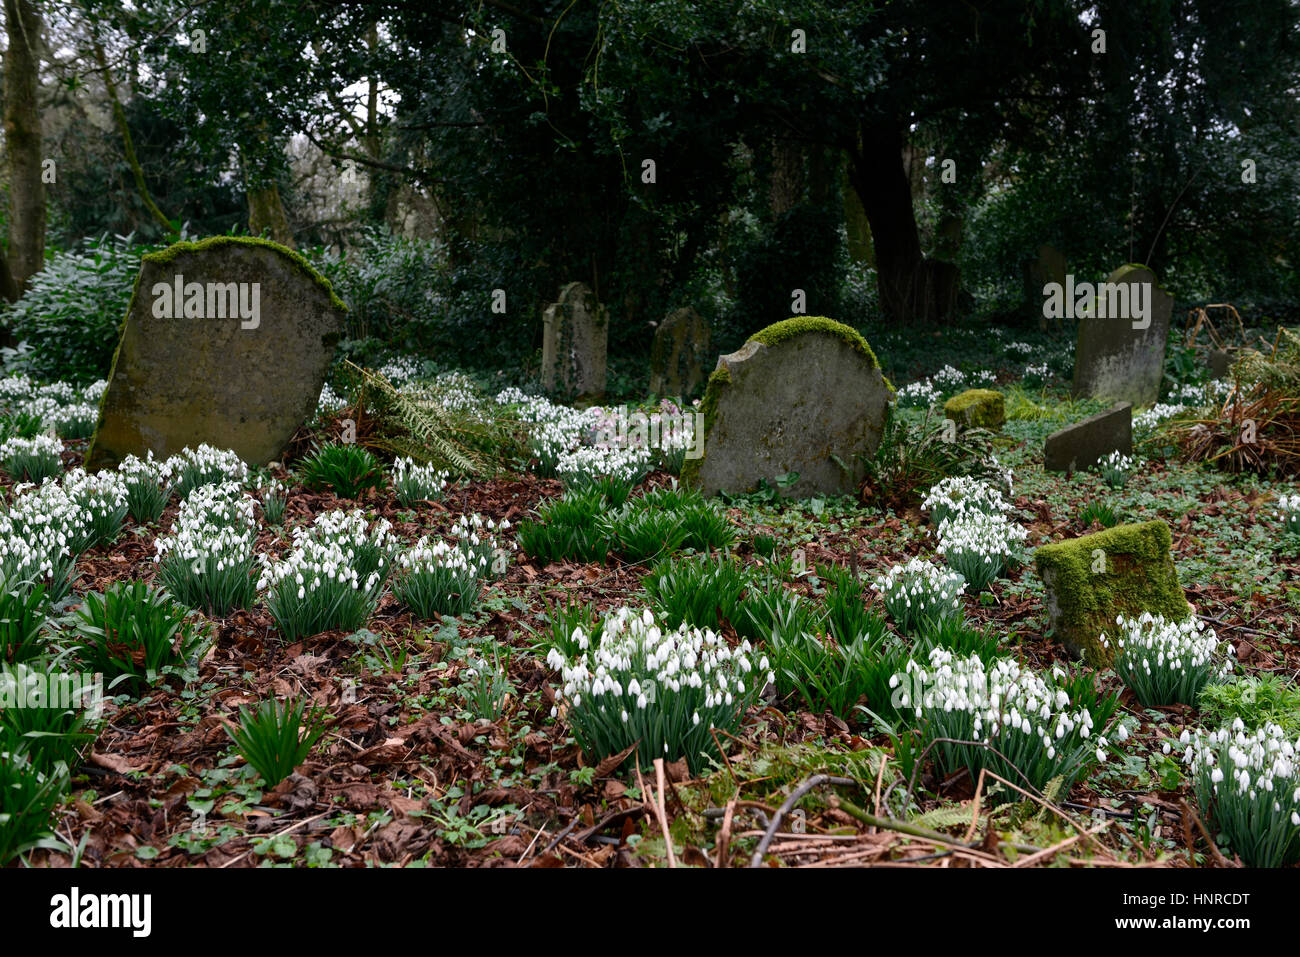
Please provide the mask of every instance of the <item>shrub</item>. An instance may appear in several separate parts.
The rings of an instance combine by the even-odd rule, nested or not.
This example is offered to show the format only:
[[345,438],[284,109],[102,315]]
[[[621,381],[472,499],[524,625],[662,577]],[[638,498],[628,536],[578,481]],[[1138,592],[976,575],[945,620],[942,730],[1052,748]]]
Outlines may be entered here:
[[1184,732],[1182,742],[1187,745],[1184,761],[1190,766],[1198,805],[1230,843],[1230,847],[1248,866],[1276,868],[1296,863],[1300,854],[1300,741],[1290,741],[1280,727],[1271,723],[1249,733],[1239,719],[1231,727],[1209,732],[1198,729],[1194,736]]
[[681,516],[675,512],[643,509],[635,509],[629,512],[614,514],[605,520],[606,533],[609,537],[613,548],[621,557],[632,563],[640,563],[674,552],[680,547],[686,536]]
[[83,676],[58,671],[48,659],[38,659],[30,662],[0,667],[0,751],[17,745],[27,750],[37,771],[44,773],[54,772],[61,763],[66,769],[74,766],[83,747],[95,738],[93,711],[101,704],[95,697],[96,689],[85,684]]
[[25,662],[37,657],[45,650],[43,633],[48,623],[48,605],[45,584],[11,584],[7,581],[0,581],[0,662]]
[[25,746],[11,741],[0,741],[0,796],[0,865],[5,865],[23,853],[40,845],[53,834],[49,823],[67,788],[67,771],[61,766],[49,773],[37,769],[30,753]]
[[666,631],[657,627],[653,613],[621,607],[606,617],[600,645],[569,661],[554,649],[547,662],[560,672],[563,684],[556,692],[556,701],[583,751],[596,761],[618,753],[635,744],[642,767],[661,757],[670,762],[685,758],[693,773],[702,769],[707,759],[719,756],[710,729],[734,732],[766,683],[772,680],[765,657],[755,662],[748,641],[733,651],[716,632],[683,627]]
[[[1194,704],[1199,693],[1212,680],[1230,673],[1232,663],[1220,654],[1220,643],[1213,630],[1206,631],[1204,622],[1194,616],[1178,621],[1167,621],[1163,616],[1144,613],[1135,620],[1119,615],[1116,620],[1118,628],[1113,669],[1142,705],[1149,707],[1179,703]],[[1233,653],[1231,643],[1225,643],[1228,657]],[[1110,644],[1103,633],[1101,641],[1104,648]]]
[[1000,518],[1010,512],[1011,507],[1003,498],[999,490],[985,482],[966,476],[954,476],[942,480],[930,489],[922,505],[929,512],[931,521],[937,528],[944,520],[953,519],[975,511]]
[[254,594],[253,570],[256,529],[253,500],[234,485],[202,486],[184,499],[170,535],[158,537],[155,544],[160,579],[172,595],[190,607],[203,610],[212,617],[223,617],[235,609],[250,607]]
[[918,424],[909,427],[903,415],[893,411],[887,418],[880,443],[874,453],[862,460],[867,473],[861,492],[864,502],[882,507],[899,507],[912,504],[920,499],[919,488],[931,486],[947,476],[991,477],[999,474],[988,431],[976,429],[961,431],[954,440],[947,432],[942,421],[927,411]]
[[1098,463],[1098,470],[1104,482],[1112,488],[1117,489],[1124,487],[1137,466],[1136,460],[1117,451],[1112,451]]
[[437,615],[462,615],[478,605],[480,590],[480,576],[486,569],[477,563],[471,564],[473,557],[464,548],[425,536],[398,557],[398,569],[394,579],[393,590],[397,599],[414,611],[419,618],[430,619]]
[[495,648],[493,648],[491,663],[485,658],[472,652],[467,656],[466,665],[460,688],[468,708],[476,718],[495,722],[500,718],[510,695],[514,690],[508,678],[508,656],[504,667]]
[[985,767],[1018,786],[1043,791],[1059,777],[1059,793],[1066,794],[1075,781],[1104,759],[1108,745],[1104,727],[1114,708],[1113,698],[1092,707],[1076,703],[1058,679],[1047,680],[1010,659],[998,659],[987,665],[979,656],[960,657],[940,647],[929,652],[929,668],[912,661],[894,680],[903,685],[899,712],[910,720],[918,738],[911,756],[928,747],[941,777],[964,767],[974,781]]
[[304,715],[305,701],[297,700],[281,704],[273,699],[266,699],[254,713],[243,707],[239,708],[239,720],[237,729],[225,728],[239,753],[260,776],[267,787],[274,787],[291,774],[305,759],[325,729],[320,717],[314,712]]
[[117,472],[106,470],[93,474],[87,474],[81,467],[68,472],[63,481],[63,486],[67,494],[84,516],[88,529],[89,539],[86,544],[87,548],[110,545],[117,540],[129,508],[126,482]]
[[966,580],[968,590],[978,592],[988,587],[1018,555],[1017,545],[1027,537],[1026,529],[1008,522],[1004,518],[976,511],[964,513],[953,519],[945,519],[940,525],[938,551],[943,555],[948,566]]
[[363,626],[376,606],[386,580],[394,548],[389,522],[380,519],[370,531],[363,513],[334,511],[319,515],[311,528],[294,530],[294,548],[283,562],[259,556],[263,568],[258,589],[269,589],[265,603],[285,642],[335,629],[354,631]]
[[607,506],[606,500],[597,491],[567,492],[562,498],[540,506],[537,521],[521,522],[518,529],[518,540],[523,551],[531,557],[545,563],[572,560],[584,562],[604,562],[610,546],[607,530],[601,520]]
[[753,584],[750,570],[730,559],[716,559],[703,555],[694,557],[669,559],[655,566],[642,580],[642,585],[658,617],[670,628],[685,626],[703,629],[718,629],[722,622],[736,619],[741,595]]
[[161,462],[155,461],[151,450],[143,460],[129,454],[120,464],[117,471],[125,484],[128,513],[140,524],[158,522],[165,510],[171,495],[170,483],[174,459],[169,459]]
[[60,440],[47,435],[39,435],[31,439],[11,438],[0,445],[0,458],[8,475],[16,482],[26,482],[41,483],[47,478],[59,475],[63,471],[61,457],[63,447]]
[[408,457],[399,457],[393,462],[392,479],[396,500],[404,507],[409,507],[421,501],[436,501],[440,499],[447,485],[449,474],[446,470],[439,470],[430,465],[419,465]]
[[170,596],[142,582],[114,582],[102,594],[88,593],[74,625],[74,640],[79,656],[90,671],[103,674],[109,688],[122,687],[133,694],[143,693],[170,670],[196,665],[211,642],[208,628],[187,620],[190,610],[174,601]]
[[261,502],[264,516],[269,524],[276,526],[281,524],[287,504],[287,490],[283,484],[273,479],[261,488]]
[[1089,528],[1095,523],[1107,528],[1114,527],[1119,521],[1118,516],[1113,507],[1107,503],[1097,500],[1091,500],[1082,509],[1079,516],[1079,522],[1085,529]]
[[357,499],[364,490],[381,487],[383,483],[383,469],[378,459],[370,450],[355,444],[331,444],[318,447],[298,465],[299,478],[303,485],[314,491],[331,490],[341,498]]
[[14,366],[41,379],[65,378],[84,383],[107,376],[143,255],[152,247],[133,245],[130,237],[104,236],[50,256],[43,269],[32,276],[23,297],[10,309],[9,322],[16,339],[31,347]]
[[1279,725],[1287,735],[1293,737],[1300,736],[1300,688],[1291,680],[1274,674],[1262,673],[1257,675],[1240,677],[1222,682],[1207,683],[1199,692],[1198,705],[1207,724],[1223,726],[1239,718],[1248,728],[1257,728],[1269,723]]
[[876,579],[875,587],[881,595],[886,608],[901,632],[911,635],[945,621],[962,617],[960,597],[966,586],[966,580],[960,573],[943,569],[921,558],[913,558],[905,565],[895,565],[885,574]]
[[168,459],[166,463],[171,473],[176,476],[175,492],[183,502],[195,489],[205,486],[233,484],[241,487],[248,481],[248,468],[234,451],[217,449],[202,443],[197,449],[184,448],[179,454]]

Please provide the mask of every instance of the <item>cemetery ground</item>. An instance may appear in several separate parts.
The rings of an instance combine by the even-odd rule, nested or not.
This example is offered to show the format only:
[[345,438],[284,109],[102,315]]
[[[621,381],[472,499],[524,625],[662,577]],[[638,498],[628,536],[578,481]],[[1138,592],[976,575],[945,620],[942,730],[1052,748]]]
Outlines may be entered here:
[[[938,638],[900,627],[875,582],[917,556],[942,565],[924,496],[932,482],[872,472],[858,494],[782,501],[771,487],[710,506],[722,520],[693,548],[674,533],[638,537],[621,525],[586,554],[548,556],[534,521],[554,525],[567,484],[545,468],[548,404],[453,375],[423,377],[409,360],[386,372],[406,393],[484,421],[506,413],[526,434],[497,474],[440,478],[422,490],[399,489],[389,463],[351,489],[340,473],[311,469],[315,447],[384,448],[369,406],[327,392],[316,419],[298,434],[281,464],[243,473],[239,481],[256,502],[255,553],[283,558],[321,515],[361,510],[372,534],[386,521],[395,554],[421,539],[482,542],[484,566],[463,609],[421,614],[384,584],[361,625],[286,636],[263,588],[228,612],[184,611],[202,651],[172,670],[109,687],[102,717],[81,728],[46,840],[20,854],[28,864],[94,867],[435,865],[588,867],[908,864],[916,866],[1241,866],[1237,849],[1200,802],[1184,755],[1195,728],[1267,716],[1295,738],[1300,722],[1292,676],[1300,670],[1300,549],[1276,512],[1291,483],[1183,462],[1153,415],[1134,428],[1137,463],[1121,481],[1093,470],[1049,474],[1041,468],[1044,436],[1108,405],[1069,399],[1049,341],[984,345],[983,374],[945,367],[900,392],[895,421],[915,437],[933,424],[928,402],[977,383],[1005,394],[1007,423],[982,438],[996,456],[1010,520],[1027,532],[1018,554],[987,588],[958,596],[963,623]],[[671,576],[703,561],[736,568],[745,589],[729,616],[707,607],[724,647],[755,662],[734,727],[693,738],[698,755],[657,762],[626,750],[592,754],[574,733],[576,698],[560,659],[577,659],[573,627],[627,605],[671,631],[673,609],[702,593],[698,584],[674,597]],[[1145,707],[1112,669],[1078,665],[1048,633],[1044,591],[1031,556],[1036,547],[1122,524],[1159,519],[1168,524],[1179,581],[1201,620],[1232,647],[1229,676],[1186,703]],[[918,753],[906,707],[889,710],[891,667],[855,685],[864,663],[837,653],[836,614],[862,624],[895,666],[944,645],[1088,684],[1096,714],[1114,693],[1116,710],[1079,753],[1079,774],[1030,784]],[[135,581],[162,586],[157,544],[179,520],[175,494],[153,521],[127,516],[117,531],[76,558],[71,594],[54,604],[39,639],[59,661],[85,653],[87,598]],[[230,734],[271,699],[302,703],[307,746],[273,786]],[[820,642],[782,645],[742,613],[744,604],[767,607],[778,631],[792,621],[821,633]],[[1183,350],[1170,349],[1171,392],[1189,397],[1208,387]],[[903,343],[873,339],[900,386],[922,379]],[[971,334],[953,331],[917,349],[932,363],[972,352]],[[677,486],[661,458],[639,475],[628,502]],[[82,463],[86,438],[61,440],[64,470]],[[667,496],[645,510],[649,526],[673,506]],[[145,674],[139,648],[118,671]]]

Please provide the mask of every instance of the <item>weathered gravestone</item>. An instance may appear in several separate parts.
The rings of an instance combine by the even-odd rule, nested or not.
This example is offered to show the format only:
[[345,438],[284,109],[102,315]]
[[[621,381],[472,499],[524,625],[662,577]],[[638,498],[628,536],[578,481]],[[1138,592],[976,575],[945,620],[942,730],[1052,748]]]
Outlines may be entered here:
[[1043,313],[1044,287],[1053,284],[1066,285],[1067,265],[1063,252],[1048,244],[1039,245],[1035,257],[1025,260],[1022,265],[1025,299],[1028,311],[1037,321],[1041,329],[1047,329],[1047,320]]
[[327,283],[302,257],[277,244],[261,239],[219,236],[196,243],[186,241],[144,256],[100,408],[98,426],[86,456],[89,471],[114,466],[127,455],[164,457],[203,443],[232,450],[251,465],[276,460],[295,432],[313,414],[342,329],[346,308]]
[[1003,395],[995,390],[985,389],[969,389],[947,400],[943,407],[945,416],[963,427],[972,428],[999,429],[1005,422],[1005,400]]
[[1154,273],[1141,265],[1127,264],[1111,274],[1079,317],[1072,392],[1075,397],[1089,397],[1118,402],[1126,401],[1136,406],[1152,405],[1158,400],[1173,302],[1173,297],[1158,286]]
[[543,351],[541,376],[544,389],[569,397],[595,398],[603,395],[606,387],[606,367],[608,324],[607,310],[599,304],[593,292],[582,282],[574,282],[563,286],[557,302],[546,307],[543,317],[544,325]]
[[[1117,615],[1135,618],[1145,612],[1164,616],[1166,620],[1182,620],[1192,612],[1181,588],[1171,554],[1171,533],[1165,522],[1157,520],[1138,524],[1123,525],[1070,540],[1041,546],[1034,554],[1036,568],[1045,585],[1045,602],[1053,634],[1072,653],[1096,667],[1104,667],[1114,658]],[[1109,644],[1100,642],[1104,633]]]
[[705,378],[705,364],[710,351],[710,333],[708,323],[691,307],[683,307],[669,314],[656,328],[651,355],[650,393],[662,397],[670,396],[681,397],[692,395]]
[[1125,402],[1052,433],[1046,438],[1044,448],[1044,470],[1051,471],[1081,470],[1089,468],[1113,451],[1128,455],[1132,453],[1132,406]]
[[705,432],[701,459],[687,459],[681,479],[709,495],[722,491],[739,494],[754,490],[762,479],[775,489],[777,477],[798,473],[797,480],[782,488],[783,494],[794,497],[853,492],[866,474],[860,457],[872,453],[879,443],[893,391],[866,341],[852,328],[824,317],[795,317],[758,331],[739,351],[719,358],[702,403]]

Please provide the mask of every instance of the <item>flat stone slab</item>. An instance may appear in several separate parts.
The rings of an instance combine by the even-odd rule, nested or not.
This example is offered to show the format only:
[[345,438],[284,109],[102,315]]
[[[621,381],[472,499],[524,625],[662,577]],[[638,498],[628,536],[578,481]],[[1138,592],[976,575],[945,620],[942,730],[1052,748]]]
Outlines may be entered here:
[[1060,429],[1047,437],[1044,446],[1044,470],[1051,471],[1083,470],[1089,468],[1115,450],[1129,456],[1132,452],[1132,405],[1123,401],[1112,408]]
[[859,487],[866,473],[860,456],[872,454],[878,445],[893,392],[867,342],[853,328],[823,317],[796,317],[760,330],[737,352],[720,357],[701,404],[705,419],[703,458],[686,460],[681,479],[710,496],[720,491],[739,495],[756,489],[761,479],[777,489],[776,478],[797,471],[799,479],[781,492],[788,497],[851,493]]
[[[1171,553],[1171,532],[1164,522],[1159,520],[1120,526],[1066,541],[1041,546],[1034,554],[1035,567],[1045,586],[1045,602],[1053,637],[1062,643],[1070,653],[1096,667],[1105,667],[1113,660],[1117,615],[1135,618],[1145,612],[1164,616],[1168,620],[1182,620],[1193,612],[1178,581]],[[1100,643],[1102,633],[1111,641],[1108,647]]]
[[[1159,287],[1153,272],[1142,265],[1128,264],[1111,273],[1103,287],[1089,305],[1088,315],[1079,316],[1072,394],[1076,397],[1089,397],[1118,402],[1126,401],[1137,407],[1152,405],[1158,401],[1174,297]],[[1145,316],[1138,317],[1136,303],[1144,303]]]
[[101,403],[98,426],[86,457],[88,471],[116,466],[126,455],[166,457],[202,443],[236,452],[248,464],[263,464],[278,459],[296,430],[313,414],[343,326],[346,309],[327,283],[302,257],[277,244],[261,239],[219,236],[196,243],[183,242],[144,257]]

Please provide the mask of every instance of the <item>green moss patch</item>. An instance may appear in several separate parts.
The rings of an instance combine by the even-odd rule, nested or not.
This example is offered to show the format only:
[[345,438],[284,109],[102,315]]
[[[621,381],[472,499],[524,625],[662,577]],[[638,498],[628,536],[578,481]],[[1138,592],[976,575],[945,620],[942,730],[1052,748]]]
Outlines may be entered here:
[[967,427],[995,429],[1000,428],[1005,422],[1005,400],[1003,395],[995,390],[981,389],[970,389],[951,398],[944,405],[945,416]]
[[1113,648],[1104,648],[1099,639],[1103,633],[1112,638],[1116,632],[1116,616],[1136,617],[1145,611],[1179,621],[1191,613],[1172,561],[1170,528],[1162,521],[1156,520],[1138,524],[1123,525],[1067,541],[1041,546],[1035,553],[1035,566],[1046,587],[1047,610],[1054,636],[1072,652],[1097,667],[1107,666],[1113,656]]
[[282,245],[260,237],[245,237],[220,235],[195,242],[187,241],[178,242],[162,250],[144,255],[141,260],[165,266],[182,254],[203,252],[224,246],[264,247],[276,251],[294,262],[305,275],[320,286],[329,296],[334,307],[345,312],[347,307],[335,293],[329,281],[323,276],[300,254]]
[[[858,331],[847,325],[826,317],[816,316],[797,316],[768,326],[752,335],[747,341],[760,343],[770,347],[807,332],[826,332],[837,336],[866,358],[873,367],[881,368],[877,358],[866,340]],[[885,382],[891,393],[897,392],[886,377]]]

